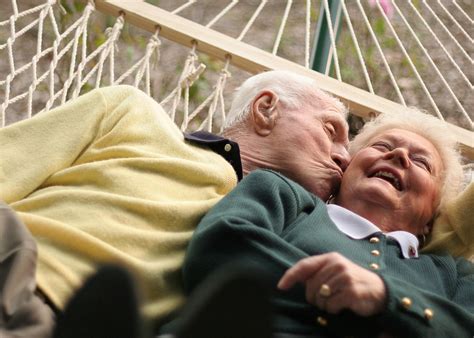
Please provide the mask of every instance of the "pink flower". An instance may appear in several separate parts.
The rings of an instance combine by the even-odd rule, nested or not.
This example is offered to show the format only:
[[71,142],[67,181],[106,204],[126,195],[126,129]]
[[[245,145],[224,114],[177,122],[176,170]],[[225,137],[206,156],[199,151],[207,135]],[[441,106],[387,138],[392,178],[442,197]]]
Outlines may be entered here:
[[370,7],[376,7],[377,5],[377,1],[379,2],[383,10],[387,16],[388,18],[392,18],[394,10],[391,0],[370,0],[369,3]]

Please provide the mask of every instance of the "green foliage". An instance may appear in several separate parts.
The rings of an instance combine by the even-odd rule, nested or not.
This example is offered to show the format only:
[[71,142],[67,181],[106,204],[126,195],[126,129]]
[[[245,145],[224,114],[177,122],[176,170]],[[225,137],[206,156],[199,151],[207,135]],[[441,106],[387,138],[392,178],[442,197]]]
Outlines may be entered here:
[[397,44],[396,39],[393,37],[389,37],[385,39],[384,39],[382,43],[382,46],[387,48],[390,49],[396,48]]
[[104,43],[107,39],[107,37],[103,33],[101,34],[96,34],[94,40],[93,39],[93,44],[95,48],[94,49],[98,47]]
[[127,45],[124,47],[124,51],[123,51],[125,59],[129,65],[131,62],[134,58],[134,56],[136,52],[133,46]]
[[420,9],[421,5],[420,0],[412,0],[414,6],[418,9]]
[[106,27],[112,27],[116,21],[116,18],[111,16],[107,16],[105,19],[105,23]]
[[146,0],[145,2],[155,5],[159,5],[160,1],[158,0]]
[[383,17],[378,17],[375,21],[373,27],[374,25],[374,32],[375,32],[377,36],[381,36],[385,35],[385,21]]
[[219,71],[222,67],[222,63],[218,60],[205,54],[200,54],[199,57],[200,61],[206,65],[206,68],[215,72],[215,71]]
[[82,12],[84,9],[87,3],[84,1],[74,1],[74,8],[76,12]]
[[81,91],[82,93],[86,93],[94,89],[94,86],[89,83],[86,83],[82,86]]
[[87,1],[76,0],[72,1],[65,0],[61,0],[60,4],[65,10],[67,14],[65,15],[73,15],[76,13],[81,13],[87,5]]
[[313,6],[311,7],[310,18],[311,22],[313,22],[317,20],[319,15],[320,15],[320,13],[319,9],[315,8],[315,6]]

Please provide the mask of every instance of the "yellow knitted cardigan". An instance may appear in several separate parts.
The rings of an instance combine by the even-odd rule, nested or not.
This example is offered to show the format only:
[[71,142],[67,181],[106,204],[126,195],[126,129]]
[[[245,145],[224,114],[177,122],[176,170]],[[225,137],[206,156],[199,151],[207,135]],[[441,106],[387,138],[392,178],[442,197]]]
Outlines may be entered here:
[[462,256],[474,262],[474,183],[470,183],[466,189],[454,200],[447,204],[435,221],[429,244],[422,250],[425,252],[447,252],[452,255],[457,256]]
[[180,270],[186,246],[196,225],[204,214],[236,185],[236,175],[231,166],[220,156],[208,150],[186,143],[182,134],[157,103],[145,94],[130,86],[117,86],[95,90],[51,111],[0,129],[0,197],[14,209],[32,233],[38,244],[37,282],[40,288],[57,307],[63,308],[67,300],[101,262],[115,262],[129,269],[136,278],[144,301],[143,310],[147,316],[158,319],[175,309],[182,301]]

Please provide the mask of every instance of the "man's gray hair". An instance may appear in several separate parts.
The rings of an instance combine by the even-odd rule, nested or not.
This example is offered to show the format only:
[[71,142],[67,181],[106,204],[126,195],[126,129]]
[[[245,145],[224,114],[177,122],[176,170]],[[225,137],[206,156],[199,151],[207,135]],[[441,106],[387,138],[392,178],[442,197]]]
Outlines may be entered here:
[[311,78],[287,71],[268,71],[248,78],[235,92],[231,107],[224,125],[224,129],[229,128],[245,120],[250,112],[252,103],[256,95],[264,90],[270,90],[274,92],[278,95],[280,103],[287,109],[297,109],[302,106],[305,102],[311,103],[315,106],[319,106],[323,109],[329,106],[333,106],[345,116],[348,113],[346,107],[336,98],[317,88],[316,82]]
[[456,141],[451,131],[439,120],[414,108],[408,108],[407,110],[396,114],[381,114],[371,121],[367,122],[356,137],[352,140],[349,147],[349,151],[352,156],[361,149],[367,146],[372,138],[390,129],[404,129],[415,133],[423,137],[432,143],[437,150],[441,158],[444,168],[442,176],[440,194],[440,201],[438,210],[458,195],[461,191],[463,180],[463,172],[459,154],[456,148]]

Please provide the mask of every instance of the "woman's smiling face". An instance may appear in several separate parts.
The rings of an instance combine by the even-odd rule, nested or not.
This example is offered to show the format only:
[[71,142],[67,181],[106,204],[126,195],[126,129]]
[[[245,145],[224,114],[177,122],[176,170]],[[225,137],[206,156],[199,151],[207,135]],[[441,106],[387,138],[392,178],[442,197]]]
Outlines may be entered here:
[[416,234],[422,234],[424,228],[433,217],[438,205],[443,167],[441,157],[432,143],[416,133],[400,129],[390,129],[372,138],[366,147],[355,154],[344,175],[337,203],[365,217],[370,220],[384,231],[404,230]]

